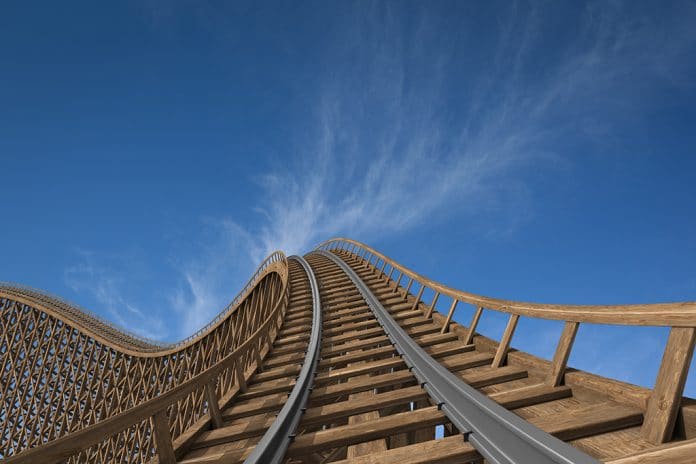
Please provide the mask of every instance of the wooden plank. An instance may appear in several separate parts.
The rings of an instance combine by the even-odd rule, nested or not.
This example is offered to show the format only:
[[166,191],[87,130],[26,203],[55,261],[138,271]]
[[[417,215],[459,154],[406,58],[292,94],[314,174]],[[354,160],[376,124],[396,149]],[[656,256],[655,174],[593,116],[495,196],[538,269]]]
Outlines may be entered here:
[[261,435],[270,427],[275,419],[274,417],[267,418],[258,418],[238,424],[233,424],[202,433],[196,442],[192,445],[192,449],[208,447],[223,443],[227,443]]
[[301,366],[297,365],[292,365],[290,366],[285,366],[277,368],[269,369],[269,370],[257,373],[252,379],[253,382],[259,382],[284,378],[289,377],[294,377],[300,372]]
[[361,349],[371,348],[378,345],[390,344],[388,339],[385,335],[363,339],[340,345],[333,347],[326,347],[321,350],[322,360],[337,356],[341,356],[345,353]]
[[464,372],[459,375],[465,382],[475,388],[481,388],[487,386],[510,381],[528,377],[528,370],[519,367],[507,365],[499,368],[493,368],[489,367],[478,370],[474,372]]
[[334,461],[335,464],[448,464],[469,462],[481,457],[472,445],[465,441],[461,435],[457,435],[436,440],[396,448],[374,455],[338,461]]
[[[373,389],[351,394],[348,402],[357,403],[356,413],[348,416],[348,425],[357,425],[371,422],[380,417],[379,412],[368,406],[374,402],[375,390]],[[357,443],[347,447],[346,454],[348,458],[372,454],[381,452],[387,450],[387,443],[384,437],[367,442]],[[328,414],[340,415],[341,410],[345,412],[345,409],[340,407],[332,409],[328,405],[326,408]],[[369,379],[370,369],[363,375],[349,379],[348,383],[356,382],[362,379]],[[361,367],[372,364],[366,361],[360,361],[356,364]],[[355,367],[355,364],[349,364],[348,367]],[[315,419],[318,417],[315,410]]]
[[671,439],[675,423],[694,350],[694,345],[696,341],[696,328],[687,328],[673,327],[670,332],[655,386],[649,400],[641,433],[644,438],[656,444],[663,443]]
[[222,413],[223,420],[227,422],[235,419],[253,416],[268,412],[280,410],[287,400],[287,394],[274,394],[272,395],[268,395],[256,400],[252,401],[239,402],[233,405]]
[[555,386],[561,385],[565,372],[571,349],[577,333],[579,323],[575,322],[566,322],[557,347],[551,366],[550,373],[546,381],[548,385]]
[[290,391],[295,383],[295,378],[285,378],[256,384],[245,392],[238,396],[238,400],[246,400],[260,397],[276,393]]
[[315,385],[321,385],[330,382],[334,382],[356,376],[390,369],[406,367],[404,361],[399,357],[396,357],[372,362],[365,362],[358,365],[342,368],[320,373],[315,378]]
[[511,340],[520,317],[516,314],[511,314],[508,321],[506,328],[500,342],[491,367],[497,368],[503,365],[506,359],[506,356],[510,346]]
[[370,411],[375,411],[379,409],[420,400],[427,399],[428,395],[420,386],[409,387],[363,397],[352,395],[349,400],[308,409],[302,417],[302,426],[329,423],[337,419]]
[[445,423],[447,420],[443,413],[434,406],[414,411],[396,414],[357,424],[336,427],[298,436],[288,449],[287,457],[299,457],[317,451],[356,444],[381,438],[391,435]]
[[486,353],[472,352],[453,356],[440,360],[440,364],[452,371],[457,371],[485,365],[490,363],[493,358],[492,354]]
[[379,388],[390,387],[396,385],[409,385],[417,381],[411,372],[407,370],[402,370],[385,374],[373,376],[367,378],[355,379],[349,383],[343,383],[322,387],[318,387],[314,389],[310,398],[310,402],[321,401],[363,391]]
[[508,409],[515,409],[555,400],[571,397],[573,392],[569,387],[563,386],[555,387],[543,384],[539,384],[507,391],[491,394],[490,398],[498,403]]
[[628,456],[613,460],[607,461],[608,464],[693,464],[696,460],[696,439],[669,444]]
[[527,421],[562,440],[567,441],[642,424],[643,418],[642,411],[636,408],[622,405],[615,403],[607,402],[593,405],[588,407],[531,418]]

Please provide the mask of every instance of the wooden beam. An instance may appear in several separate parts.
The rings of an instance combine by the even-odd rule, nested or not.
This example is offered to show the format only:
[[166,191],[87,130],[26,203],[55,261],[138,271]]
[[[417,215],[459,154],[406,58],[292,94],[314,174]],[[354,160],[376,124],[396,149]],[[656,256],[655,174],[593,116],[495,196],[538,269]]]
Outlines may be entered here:
[[508,350],[510,346],[511,340],[520,317],[516,314],[511,314],[507,325],[498,347],[495,357],[491,366],[495,368],[502,366],[505,362]]
[[336,427],[298,436],[288,449],[287,457],[298,457],[316,451],[351,445],[386,437],[386,436],[418,429],[447,422],[446,416],[435,406],[413,411],[382,417],[366,422]]
[[641,424],[643,417],[640,409],[611,402],[607,402],[569,411],[564,411],[538,417],[530,417],[527,421],[562,440],[567,441],[630,427]]
[[670,332],[655,386],[648,402],[644,423],[641,432],[642,436],[651,442],[656,444],[663,443],[671,439],[685,384],[694,350],[694,346],[696,339],[696,329],[673,327]]
[[376,454],[353,459],[333,462],[335,464],[446,464],[468,462],[481,456],[465,439],[460,435],[400,447]]
[[449,330],[449,326],[456,308],[458,301],[457,299],[453,299],[452,303],[450,307],[446,318],[443,324],[442,328],[441,333],[445,333]]
[[463,342],[466,344],[470,344],[472,342],[475,332],[483,311],[483,306],[478,306],[472,318],[471,324],[470,324],[468,332]]
[[413,386],[367,396],[351,395],[349,400],[308,409],[302,417],[302,426],[330,423],[338,419],[347,417],[392,406],[420,400],[427,399],[428,395],[420,386]]
[[159,459],[159,464],[176,464],[176,458],[172,442],[171,434],[169,428],[167,410],[162,410],[153,415],[153,431],[155,439],[157,455]]
[[607,461],[607,464],[663,464],[667,463],[672,464],[693,464],[696,453],[696,439],[684,441],[666,445],[660,447],[642,451],[638,453],[618,459]]
[[223,424],[222,417],[217,397],[215,391],[215,387],[213,383],[209,381],[205,387],[209,413],[212,423],[215,428],[220,428]]
[[557,347],[551,366],[550,373],[546,381],[547,384],[551,386],[560,386],[562,383],[570,353],[578,330],[579,323],[575,322],[566,322]]

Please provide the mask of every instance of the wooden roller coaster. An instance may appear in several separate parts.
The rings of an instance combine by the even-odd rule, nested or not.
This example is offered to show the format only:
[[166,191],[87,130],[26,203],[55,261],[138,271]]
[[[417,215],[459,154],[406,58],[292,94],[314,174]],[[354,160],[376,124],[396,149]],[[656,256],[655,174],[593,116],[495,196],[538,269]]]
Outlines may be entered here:
[[[696,403],[683,395],[696,340],[696,303],[608,306],[544,305],[501,300],[464,292],[430,281],[360,242],[334,238],[303,257],[274,253],[265,260],[239,295],[210,324],[180,343],[164,344],[127,333],[90,313],[53,296],[18,285],[0,283],[0,462],[7,463],[329,463],[359,464],[378,463],[696,463]],[[671,327],[656,382],[652,390],[566,367],[580,323]],[[545,360],[510,347],[520,316],[561,321],[565,324],[552,360]],[[484,310],[505,313],[509,321],[499,342],[475,332]],[[466,327],[453,316],[462,305],[472,305],[473,317]]]

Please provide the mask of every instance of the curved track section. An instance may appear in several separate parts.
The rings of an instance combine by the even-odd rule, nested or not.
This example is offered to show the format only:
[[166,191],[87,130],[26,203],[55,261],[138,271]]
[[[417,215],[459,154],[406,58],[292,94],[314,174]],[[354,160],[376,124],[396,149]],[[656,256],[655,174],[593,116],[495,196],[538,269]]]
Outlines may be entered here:
[[344,262],[334,254],[324,251],[316,251],[321,255],[329,259],[342,269],[358,290],[410,370],[414,373],[421,385],[453,424],[489,462],[499,464],[599,464],[596,460],[535,427],[483,395],[454,375],[423,350],[394,320],[356,273]]
[[[347,239],[333,239],[302,258],[274,254],[265,261],[233,303],[201,331],[174,345],[163,345],[129,334],[59,298],[19,286],[0,285],[0,459],[7,464],[102,462],[152,464],[330,463],[351,464],[516,463],[583,463],[639,464],[644,462],[691,464],[696,446],[696,402],[682,396],[696,341],[696,302],[651,305],[583,306],[525,303],[486,297],[450,288],[418,274],[362,243]],[[671,328],[654,389],[644,388],[566,367],[579,326],[588,322]],[[555,319],[562,330],[552,361],[510,348],[520,318]],[[489,311],[501,313],[509,320],[499,342],[477,333],[478,321]],[[461,310],[469,304],[473,314],[468,326],[462,325]]]
[[318,284],[311,268],[304,258],[297,256],[290,256],[290,260],[298,262],[304,270],[309,281],[312,298],[312,322],[310,339],[303,365],[287,401],[279,413],[275,421],[245,461],[245,464],[277,464],[283,462],[286,451],[293,438],[302,414],[306,408],[307,400],[312,389],[319,357],[322,328],[322,312]]
[[[17,285],[0,284],[0,458],[7,458],[98,424],[168,392],[192,379],[218,363],[241,346],[272,318],[282,320],[288,296],[286,257],[277,251],[265,260],[235,299],[208,325],[188,338],[172,345],[158,345],[121,331],[115,326],[56,297]],[[143,462],[151,457],[155,442],[154,428],[147,419],[132,426],[70,458],[69,462]],[[175,442],[193,427],[201,427],[207,413],[206,390],[196,389],[169,406],[166,425]],[[214,386],[216,397],[223,398],[239,384],[235,370],[226,370]],[[247,354],[235,361],[243,373],[259,360]]]

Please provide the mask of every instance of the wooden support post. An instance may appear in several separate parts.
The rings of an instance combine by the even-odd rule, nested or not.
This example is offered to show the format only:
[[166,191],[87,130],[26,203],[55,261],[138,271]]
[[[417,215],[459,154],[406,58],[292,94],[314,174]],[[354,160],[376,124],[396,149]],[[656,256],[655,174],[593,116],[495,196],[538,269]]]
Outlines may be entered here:
[[235,360],[234,367],[237,383],[239,387],[240,392],[246,392],[247,388],[247,384],[245,379],[240,356]]
[[687,328],[673,327],[670,332],[654,389],[649,399],[641,432],[644,438],[655,444],[663,443],[671,439],[675,423],[680,406],[684,388],[694,350],[694,346],[696,339],[696,328]]
[[457,299],[453,299],[452,305],[451,306],[448,312],[446,319],[443,324],[441,331],[442,334],[448,332],[450,323],[453,317],[454,312],[456,308],[458,301]]
[[396,268],[392,265],[389,273],[386,278],[386,282],[389,282],[391,280],[393,273],[395,269]]
[[272,338],[270,330],[270,324],[265,330],[264,328],[265,333],[266,345],[268,349],[269,354],[272,347]]
[[408,294],[413,283],[413,278],[410,278],[406,287],[403,291],[402,296],[402,298],[406,298]]
[[212,424],[213,424],[214,428],[219,428],[223,426],[223,421],[215,389],[214,381],[208,382],[205,387],[206,391],[206,397],[208,405],[208,409]]
[[546,381],[547,385],[554,386],[552,387],[560,386],[562,383],[567,363],[577,332],[579,325],[577,322],[566,322],[562,333],[552,362],[550,374]]
[[257,367],[257,372],[262,372],[262,364],[261,351],[262,341],[260,336],[257,343],[255,343],[255,347],[256,349],[254,351],[256,359]]
[[478,306],[474,314],[470,325],[469,330],[463,342],[468,345],[472,343],[478,323],[481,317],[483,310],[483,306]]
[[399,275],[392,293],[397,293],[399,286],[403,277],[403,273],[404,272],[400,271]]
[[511,314],[502,338],[499,345],[492,364],[493,368],[501,367],[505,362],[507,353],[509,349],[512,337],[519,319],[519,315],[515,314]]
[[160,464],[176,464],[176,458],[173,446],[171,435],[169,428],[169,423],[167,412],[163,409],[155,414],[153,417],[153,429],[155,441],[157,449],[157,454]]
[[417,307],[423,294],[425,287],[425,285],[421,284],[421,287],[417,295],[411,308],[411,311],[415,310]]
[[440,293],[436,292],[431,303],[429,307],[429,309],[426,315],[426,318],[431,318],[432,314],[435,309],[435,306],[437,302],[440,295]]

